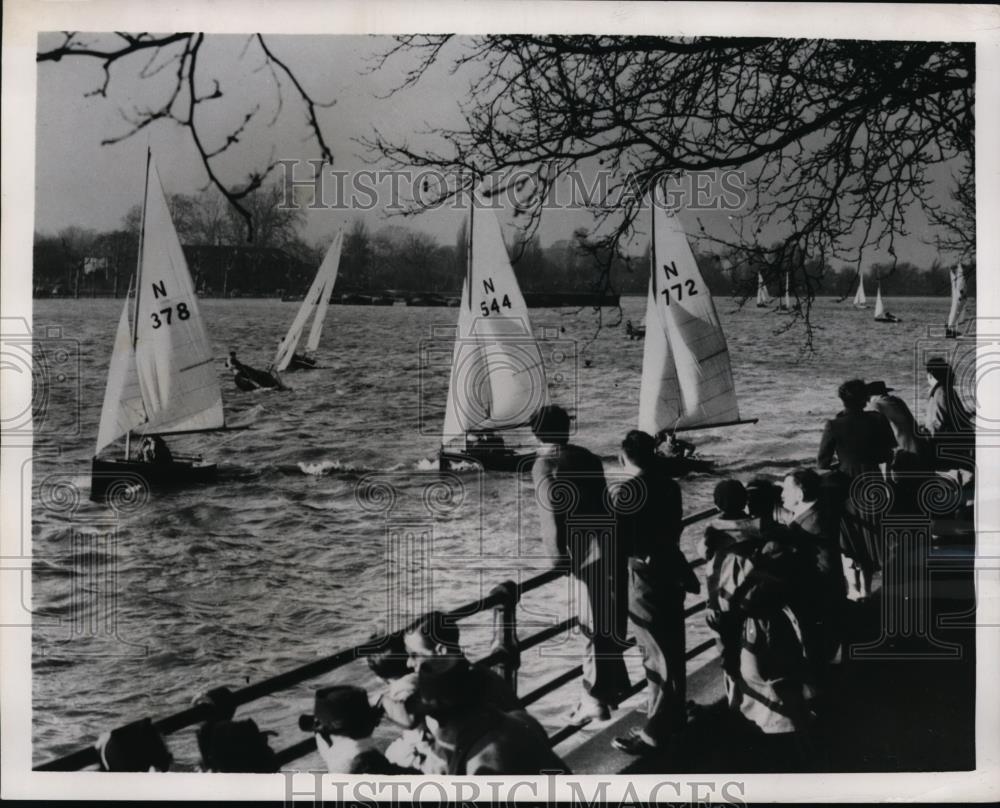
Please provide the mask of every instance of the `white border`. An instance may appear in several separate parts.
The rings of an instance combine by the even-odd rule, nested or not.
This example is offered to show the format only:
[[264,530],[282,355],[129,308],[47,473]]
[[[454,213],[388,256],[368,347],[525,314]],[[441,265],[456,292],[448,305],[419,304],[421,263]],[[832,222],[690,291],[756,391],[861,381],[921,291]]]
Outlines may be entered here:
[[[1000,313],[1000,289],[984,280],[999,264],[997,193],[1000,175],[1000,8],[995,6],[683,3],[537,2],[331,2],[327,0],[213,0],[171,0],[88,0],[80,1],[9,0],[4,3],[2,69],[2,201],[0,309],[4,317],[31,317],[31,277],[34,195],[36,36],[40,30],[138,30],[171,31],[302,33],[527,32],[755,35],[835,38],[964,40],[977,42],[977,183],[979,195],[979,317]],[[973,773],[703,776],[696,782],[716,782],[715,798],[812,802],[879,800],[958,801],[1000,798],[1000,705],[995,688],[1000,669],[996,626],[1000,625],[996,562],[981,558],[979,622],[995,626],[978,632],[977,771]],[[30,628],[0,628],[0,770],[3,798],[149,799],[284,799],[287,780],[282,775],[98,774],[56,774],[31,772]],[[21,520],[31,494],[20,487],[21,456],[7,446],[0,471],[2,546],[5,570],[19,554]],[[980,531],[1000,530],[994,473],[1000,464],[984,463],[978,517]],[[676,777],[615,778],[607,797],[642,796],[655,783]],[[0,625],[21,613],[17,587],[2,587]],[[563,786],[550,796],[540,778],[541,792],[522,787],[513,799],[567,799],[573,795]],[[310,775],[298,775],[294,787],[307,800],[315,785]],[[745,783],[745,793],[720,794],[720,785],[733,779]],[[660,798],[676,802],[692,799],[664,789]],[[15,395],[4,389],[0,403],[8,413]],[[334,798],[333,778],[324,777],[326,799]],[[469,787],[450,795],[469,799]],[[979,401],[992,411],[997,400]],[[589,784],[605,778],[579,777]],[[433,788],[424,796],[441,799]],[[357,796],[371,798],[370,787]],[[338,778],[370,782],[374,778]],[[980,444],[986,458],[991,447]]]

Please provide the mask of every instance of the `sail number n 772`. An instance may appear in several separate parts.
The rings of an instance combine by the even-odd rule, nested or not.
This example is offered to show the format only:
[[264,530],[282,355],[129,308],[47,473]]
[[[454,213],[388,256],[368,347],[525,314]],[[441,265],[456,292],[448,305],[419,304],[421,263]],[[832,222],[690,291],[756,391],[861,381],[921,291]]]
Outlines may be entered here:
[[[694,279],[688,279],[681,282],[667,285],[661,292],[664,296],[666,305],[670,305],[672,295],[679,303],[685,296],[689,297],[699,294]],[[676,277],[680,274],[672,262],[671,263],[662,265],[667,278]]]
[[508,294],[504,294],[499,300],[495,293],[494,283],[491,278],[487,278],[483,283],[484,291],[488,293],[493,293],[492,301],[488,299],[480,301],[480,308],[483,316],[488,316],[492,313],[497,314],[501,313],[502,308],[512,309],[512,305]]

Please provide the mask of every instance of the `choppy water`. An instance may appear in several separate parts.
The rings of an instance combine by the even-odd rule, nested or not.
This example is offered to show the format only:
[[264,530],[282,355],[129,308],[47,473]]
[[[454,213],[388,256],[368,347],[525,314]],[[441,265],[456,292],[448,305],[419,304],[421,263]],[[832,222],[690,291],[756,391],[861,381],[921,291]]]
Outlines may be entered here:
[[[434,469],[451,353],[450,343],[434,338],[434,325],[453,326],[455,309],[332,306],[321,345],[323,370],[287,375],[293,393],[238,392],[220,361],[232,345],[248,364],[264,366],[299,304],[267,300],[202,300],[230,415],[256,414],[255,430],[171,441],[174,451],[202,451],[220,463],[220,480],[214,485],[162,494],[118,513],[88,501],[89,471],[113,335],[123,302],[111,300],[35,301],[35,333],[58,326],[65,353],[47,353],[53,381],[36,424],[33,509],[34,759],[39,762],[89,743],[102,731],[147,714],[154,717],[183,709],[200,690],[223,684],[237,687],[314,659],[366,637],[376,622],[438,607],[447,608],[487,593],[495,582],[540,571],[536,516],[525,491],[531,479],[505,475],[442,477]],[[723,299],[716,302],[728,337],[743,416],[761,418],[758,425],[691,434],[702,454],[717,461],[717,476],[776,475],[815,456],[822,420],[839,409],[835,388],[846,378],[885,379],[921,416],[926,392],[920,366],[926,350],[950,351],[956,343],[926,336],[948,313],[946,299],[895,299],[892,308],[906,322],[883,326],[845,303],[818,304],[817,354],[803,357],[801,332],[774,333],[788,319]],[[597,332],[592,311],[534,310],[533,326],[545,329],[551,400],[577,408],[578,442],[597,452],[612,469],[619,441],[636,417],[643,343],[627,341],[621,327]],[[310,708],[313,687],[339,680],[370,682],[363,663],[240,710],[278,733],[275,749],[302,739],[294,718]],[[520,684],[522,693],[577,661],[577,638],[526,653]],[[562,617],[561,590],[550,588],[526,597],[519,615],[522,635]],[[682,480],[687,513],[709,505],[716,476],[694,475]],[[463,624],[463,638],[475,657],[489,648],[489,616]],[[196,761],[192,735],[189,730],[169,739],[181,768]],[[536,713],[549,722],[573,700],[565,689],[538,703]],[[425,537],[402,556],[390,537],[407,532]],[[624,317],[641,320],[645,300],[624,299]],[[704,634],[700,617],[690,621],[689,642]],[[700,530],[692,527],[684,537],[690,557]]]

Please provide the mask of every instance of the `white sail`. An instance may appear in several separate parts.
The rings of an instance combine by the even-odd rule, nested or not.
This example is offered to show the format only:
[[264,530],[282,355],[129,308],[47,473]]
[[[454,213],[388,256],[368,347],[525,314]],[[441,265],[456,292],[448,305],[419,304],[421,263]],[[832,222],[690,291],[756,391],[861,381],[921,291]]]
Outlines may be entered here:
[[762,275],[759,271],[757,277],[757,299],[756,301],[758,305],[766,305],[771,302],[771,298],[769,294]]
[[130,284],[116,334],[109,367],[106,390],[102,409],[95,454],[125,434],[145,422],[146,414],[140,392],[133,347],[133,340],[129,320],[129,300],[132,288]]
[[342,247],[342,231],[339,231],[327,252],[320,269],[322,273],[325,267],[326,282],[320,294],[306,346],[306,350],[312,354],[318,347],[326,315],[337,277]]
[[284,338],[280,343],[271,367],[279,371],[285,370],[290,362],[297,348],[310,314],[315,315],[307,347],[312,352],[318,345],[322,326],[339,263],[341,247],[341,233],[337,234],[327,253]]
[[732,422],[740,419],[726,340],[707,286],[702,277],[678,219],[654,204],[652,266],[646,314],[647,329],[645,338],[638,427],[651,435],[676,429]]
[[224,419],[220,384],[192,282],[154,163],[149,159],[139,273],[136,298],[135,357],[139,385],[148,420],[137,432],[164,434],[183,431],[223,428]]
[[950,329],[955,329],[960,319],[965,307],[967,300],[967,289],[963,264],[959,263],[950,271],[951,285],[951,305],[946,326]]
[[885,313],[881,290],[880,282],[877,287],[877,292],[874,315],[875,318],[883,317]]
[[857,306],[865,306],[867,301],[863,283],[863,275],[859,279],[859,284],[853,303]]
[[463,287],[443,430],[443,444],[464,437],[470,430],[503,429],[526,425],[535,411],[545,403],[547,391],[545,372],[540,351],[533,334],[525,301],[517,283],[503,240],[499,222],[490,209],[473,210],[470,233],[469,267]]

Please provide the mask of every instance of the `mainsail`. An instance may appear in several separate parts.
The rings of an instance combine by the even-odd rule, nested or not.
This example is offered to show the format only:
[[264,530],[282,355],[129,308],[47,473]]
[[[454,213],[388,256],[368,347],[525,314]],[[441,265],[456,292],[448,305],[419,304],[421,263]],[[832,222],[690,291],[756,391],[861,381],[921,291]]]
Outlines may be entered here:
[[865,306],[867,301],[863,283],[863,275],[859,279],[859,285],[855,296],[853,302],[855,306]]
[[286,335],[279,346],[271,367],[279,372],[285,370],[293,357],[310,314],[314,317],[307,344],[307,350],[313,352],[318,346],[324,319],[338,271],[342,242],[342,232],[338,232],[326,254],[308,291]]
[[652,435],[677,429],[729,424],[740,420],[727,344],[709,290],[700,273],[678,218],[670,215],[660,206],[653,205],[653,250],[646,318],[647,326],[644,349],[638,428]]
[[547,390],[545,373],[540,350],[533,334],[526,305],[512,269],[497,218],[490,209],[476,210],[474,201],[470,219],[467,274],[463,286],[444,423],[442,444],[464,437],[469,431],[506,429],[527,425],[535,411],[545,403]]
[[874,315],[876,319],[883,317],[885,313],[881,291],[880,282],[877,287],[877,292]]
[[756,301],[759,306],[766,306],[771,302],[771,298],[769,294],[762,274],[758,271],[757,278],[757,297]]
[[135,321],[128,344],[128,300],[118,325],[99,431],[98,452],[112,441],[130,431],[163,434],[224,428],[221,389],[192,283],[155,166],[148,155],[136,296]]
[[962,315],[967,301],[967,292],[965,274],[963,265],[959,263],[950,271],[951,287],[951,305],[947,322],[948,329],[955,330]]

